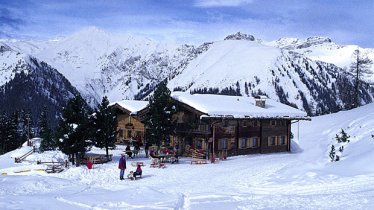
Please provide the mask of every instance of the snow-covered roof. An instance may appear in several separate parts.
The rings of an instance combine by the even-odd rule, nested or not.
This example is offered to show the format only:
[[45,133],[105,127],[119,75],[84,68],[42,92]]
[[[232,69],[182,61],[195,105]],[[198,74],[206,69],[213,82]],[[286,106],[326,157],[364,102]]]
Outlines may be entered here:
[[222,117],[245,118],[280,118],[303,119],[309,119],[306,113],[302,111],[284,104],[275,101],[270,99],[266,99],[266,104],[264,108],[256,106],[255,98],[251,97],[235,96],[216,95],[206,94],[192,94],[181,92],[173,92],[172,97],[176,100],[194,108],[199,111],[206,114],[201,117]]
[[131,114],[135,114],[139,111],[143,109],[148,105],[148,101],[130,100],[123,100],[121,101],[113,102],[113,103],[109,105],[112,106],[116,104],[125,109],[129,111],[130,111]]

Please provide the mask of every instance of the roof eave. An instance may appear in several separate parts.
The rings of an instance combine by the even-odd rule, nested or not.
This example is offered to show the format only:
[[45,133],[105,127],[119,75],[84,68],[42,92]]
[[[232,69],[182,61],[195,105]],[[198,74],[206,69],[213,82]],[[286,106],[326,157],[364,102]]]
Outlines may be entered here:
[[201,114],[200,119],[233,119],[237,120],[252,119],[279,119],[296,120],[302,120],[311,121],[311,118],[307,116],[301,117],[292,117],[286,116],[268,117],[254,117],[250,116],[240,117],[235,117],[232,115],[216,115],[212,116],[206,115],[202,115]]

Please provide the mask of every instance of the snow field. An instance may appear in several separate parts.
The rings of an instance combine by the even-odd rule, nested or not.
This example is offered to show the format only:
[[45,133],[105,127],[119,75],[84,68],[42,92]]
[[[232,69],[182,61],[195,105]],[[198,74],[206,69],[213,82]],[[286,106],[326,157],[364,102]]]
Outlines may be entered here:
[[[0,156],[0,173],[8,173],[8,175],[0,175],[0,209],[60,209],[223,209],[374,209],[374,153],[374,141],[371,136],[374,132],[374,122],[373,118],[374,104],[370,104],[357,109],[313,118],[311,122],[302,122],[293,124],[294,140],[291,153],[259,154],[230,157],[225,161],[220,161],[215,164],[191,165],[189,158],[181,158],[180,164],[167,164],[166,169],[150,168],[150,161],[143,156],[127,160],[127,174],[136,168],[131,166],[131,161],[143,161],[146,165],[143,169],[143,178],[134,181],[128,180],[120,181],[117,167],[120,154],[124,148],[120,147],[112,151],[113,161],[109,163],[94,165],[94,169],[89,171],[86,167],[72,167],[58,174],[48,174],[38,171],[32,171],[21,173],[14,173],[14,171],[29,169],[35,166],[32,161],[39,159],[54,159],[63,158],[62,154],[55,152],[31,155],[22,164],[15,164],[13,157],[24,153],[30,148],[23,148]],[[340,162],[330,162],[328,155],[331,144],[336,142],[335,137],[342,127],[351,137]],[[94,149],[93,153],[104,152]]]

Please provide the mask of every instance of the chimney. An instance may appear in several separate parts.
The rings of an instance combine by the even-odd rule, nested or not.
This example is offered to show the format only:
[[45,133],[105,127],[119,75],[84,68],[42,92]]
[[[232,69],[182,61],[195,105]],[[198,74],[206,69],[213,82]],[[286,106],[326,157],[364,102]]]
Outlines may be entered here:
[[257,106],[263,108],[265,108],[265,104],[267,97],[262,95],[259,95],[255,97],[256,105]]

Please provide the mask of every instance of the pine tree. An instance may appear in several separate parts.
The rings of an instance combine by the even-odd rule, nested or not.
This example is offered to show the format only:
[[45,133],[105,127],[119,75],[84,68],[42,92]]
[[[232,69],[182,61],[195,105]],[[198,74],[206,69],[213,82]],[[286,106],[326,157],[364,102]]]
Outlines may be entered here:
[[31,138],[33,137],[32,132],[32,128],[33,120],[31,112],[31,110],[26,110],[28,111],[24,112],[23,119],[22,119],[24,123],[24,127],[25,133],[27,137],[28,145],[30,146],[32,145],[29,145],[30,141]]
[[108,98],[104,96],[101,103],[98,108],[98,110],[94,116],[93,119],[93,126],[94,130],[92,133],[94,134],[93,137],[94,142],[96,147],[103,148],[107,149],[106,150],[106,154],[108,159],[109,157],[109,149],[114,149],[115,147],[116,135],[117,120],[112,108],[108,107],[109,103]]
[[18,147],[22,145],[21,139],[18,134],[17,129],[17,115],[16,113],[14,114],[10,117],[3,113],[4,114],[0,114],[0,145],[1,143],[0,150],[0,154],[5,153],[18,148]]
[[345,143],[349,142],[348,143],[350,142],[349,138],[351,137],[349,136],[348,135],[342,128],[340,134],[336,134],[336,137],[335,137],[338,143]]
[[333,145],[331,145],[331,149],[329,155],[329,156],[331,160],[332,163],[335,159],[335,146]]
[[370,72],[370,67],[373,63],[374,62],[367,57],[368,56],[362,55],[362,54],[359,49],[356,49],[353,53],[352,58],[353,56],[353,61],[350,66],[350,70],[355,76],[355,83],[354,98],[355,100],[353,106],[354,108],[360,106],[360,97],[359,93],[360,85],[362,82],[362,77],[364,77],[364,74],[372,74],[371,70]]
[[89,137],[89,132],[86,132],[89,130],[88,119],[88,109],[86,104],[80,95],[77,96],[69,100],[67,106],[63,110],[62,114],[62,118],[60,121],[58,129],[58,136],[60,137],[59,146],[60,150],[69,156],[73,165],[75,162],[75,157],[80,158],[84,156],[88,142],[86,141]]
[[41,139],[41,144],[39,149],[42,151],[52,150],[56,149],[57,146],[55,140],[54,140],[52,132],[48,125],[48,117],[47,115],[48,111],[46,106],[44,106],[42,111],[40,115],[39,122],[39,132]]
[[350,142],[349,138],[351,137],[349,136],[348,135],[342,128],[341,133],[341,141],[344,143],[348,142],[349,143]]
[[8,152],[7,137],[8,136],[7,131],[8,131],[7,126],[7,121],[5,113],[1,114],[0,115],[0,154],[2,154]]
[[171,92],[167,87],[166,81],[162,81],[158,86],[153,95],[149,99],[149,108],[148,112],[145,117],[146,133],[147,140],[149,144],[155,144],[159,147],[163,142],[166,146],[170,144],[170,136],[174,131],[175,127],[172,121],[172,116],[175,112],[175,107],[170,96]]

